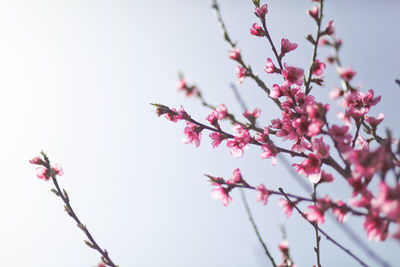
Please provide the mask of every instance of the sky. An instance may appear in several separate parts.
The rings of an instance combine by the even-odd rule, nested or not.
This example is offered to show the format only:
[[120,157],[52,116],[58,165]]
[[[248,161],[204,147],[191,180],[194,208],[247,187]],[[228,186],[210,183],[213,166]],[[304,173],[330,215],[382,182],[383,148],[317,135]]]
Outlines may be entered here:
[[[281,186],[291,193],[306,194],[278,160],[277,166],[271,166],[271,160],[261,160],[259,148],[250,147],[241,159],[232,158],[225,145],[213,150],[205,132],[200,147],[182,144],[184,123],[172,123],[157,117],[150,103],[160,103],[173,107],[183,106],[195,118],[204,122],[209,111],[194,99],[187,99],[175,89],[178,72],[183,72],[189,81],[196,84],[209,102],[216,105],[225,103],[230,111],[240,116],[241,109],[230,89],[230,83],[236,82],[235,65],[227,56],[229,48],[223,39],[208,1],[181,0],[125,1],[91,1],[18,0],[0,2],[0,167],[0,241],[1,261],[3,266],[95,266],[99,261],[99,255],[84,244],[84,235],[63,210],[63,204],[50,190],[53,184],[35,178],[35,167],[27,162],[44,150],[53,162],[61,164],[65,172],[58,182],[69,194],[73,208],[101,246],[107,249],[113,261],[121,266],[270,266],[252,229],[238,192],[233,192],[234,204],[227,207],[209,196],[211,188],[203,173],[230,178],[234,169],[240,168],[244,177],[254,185],[264,183],[267,188],[276,189]],[[398,36],[400,1],[352,1],[326,1],[324,23],[334,19],[338,37],[343,38],[342,59],[344,65],[353,67],[357,73],[355,80],[365,91],[371,88],[382,97],[381,103],[372,110],[372,114],[385,113],[384,126],[392,128],[395,136],[399,136],[397,107],[400,89],[393,81],[400,76],[399,69]],[[271,197],[267,206],[255,203],[255,192],[245,192],[261,234],[274,257],[279,261],[280,225],[285,225],[293,258],[299,267],[315,265],[313,229],[297,213],[287,220],[278,205],[279,199]],[[313,47],[303,38],[309,33],[315,33],[315,26],[305,11],[313,6],[311,1],[285,0],[270,0],[267,24],[276,44],[284,37],[300,46],[285,58],[290,64],[308,68]],[[221,11],[232,39],[237,40],[245,59],[268,85],[275,81],[262,70],[267,59],[273,55],[265,40],[251,36],[248,31],[256,20],[251,1],[221,0]],[[250,109],[262,108],[260,122],[265,125],[280,113],[260,89],[250,80],[245,80],[239,90]],[[400,260],[398,243],[390,240],[384,243],[368,242],[359,219],[350,217],[347,224],[377,253],[394,266]],[[323,266],[358,266],[353,260],[322,237],[321,258]],[[322,227],[372,266],[377,266],[331,219]],[[339,107],[326,96],[339,81],[332,66],[325,71],[326,86],[314,89],[314,95],[332,106],[332,115]],[[334,198],[348,200],[350,195],[343,180],[338,176],[334,183],[321,189],[321,194],[329,193]],[[322,60],[331,52],[327,49],[321,49]]]

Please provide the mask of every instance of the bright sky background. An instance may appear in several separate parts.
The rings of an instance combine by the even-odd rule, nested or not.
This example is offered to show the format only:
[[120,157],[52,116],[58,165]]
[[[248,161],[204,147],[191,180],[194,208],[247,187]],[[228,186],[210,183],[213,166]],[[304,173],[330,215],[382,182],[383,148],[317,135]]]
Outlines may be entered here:
[[[99,260],[98,254],[85,246],[83,234],[63,210],[63,203],[50,192],[51,184],[35,178],[35,168],[27,161],[45,149],[51,160],[64,166],[65,175],[58,180],[69,193],[72,206],[99,243],[108,250],[112,259],[121,266],[231,266],[270,266],[253,232],[237,192],[232,193],[236,203],[228,208],[210,197],[211,187],[202,174],[206,173],[229,178],[235,168],[240,167],[245,178],[253,184],[263,183],[269,188],[277,189],[280,185],[292,193],[305,194],[280,164],[272,168],[270,160],[261,160],[259,148],[250,147],[241,160],[232,158],[224,145],[213,151],[205,132],[200,148],[182,144],[184,123],[173,124],[155,115],[149,103],[155,102],[177,107],[181,104],[196,118],[203,121],[210,111],[200,107],[197,101],[186,98],[175,90],[178,70],[183,71],[189,80],[197,84],[207,99],[214,104],[226,103],[230,111],[240,114],[240,109],[228,85],[236,80],[234,65],[227,57],[228,47],[222,39],[208,1],[180,0],[160,1],[91,1],[17,0],[0,2],[0,160],[1,164],[0,207],[0,250],[2,266],[95,266]],[[373,109],[372,114],[385,113],[384,125],[393,128],[396,136],[400,135],[397,109],[400,89],[393,81],[400,78],[398,44],[400,1],[337,1],[327,1],[325,23],[334,18],[338,35],[344,39],[343,62],[357,71],[356,82],[362,82],[364,90],[372,88],[384,96],[379,106]],[[277,246],[281,239],[279,224],[285,224],[294,259],[298,266],[311,266],[315,263],[313,229],[295,213],[287,221],[278,204],[278,198],[271,198],[267,207],[255,202],[255,192],[247,192],[248,198],[263,237],[276,259],[281,260]],[[308,67],[312,48],[304,39],[307,34],[316,32],[313,23],[304,11],[313,6],[309,0],[270,0],[269,5],[268,24],[275,43],[283,37],[299,44],[299,48],[284,58],[291,64]],[[262,71],[266,58],[272,55],[265,40],[249,36],[250,25],[256,21],[251,1],[221,1],[221,9],[232,38],[238,41],[246,59],[268,84],[273,84],[271,78]],[[260,107],[263,111],[261,120],[265,124],[278,116],[278,111],[253,82],[247,79],[239,89],[250,108]],[[359,266],[322,237],[322,266]],[[395,266],[400,260],[398,244],[389,240],[384,244],[369,242],[374,250]],[[377,265],[367,257],[329,220],[323,227],[373,266]],[[340,85],[330,66],[326,71],[327,86],[313,91],[323,102],[334,85]],[[338,177],[333,185],[322,188],[335,198],[349,199],[349,192],[340,189],[346,184]],[[364,241],[365,234],[358,219],[349,219],[349,223]],[[330,53],[323,50],[321,59]],[[337,106],[330,102],[334,113]]]

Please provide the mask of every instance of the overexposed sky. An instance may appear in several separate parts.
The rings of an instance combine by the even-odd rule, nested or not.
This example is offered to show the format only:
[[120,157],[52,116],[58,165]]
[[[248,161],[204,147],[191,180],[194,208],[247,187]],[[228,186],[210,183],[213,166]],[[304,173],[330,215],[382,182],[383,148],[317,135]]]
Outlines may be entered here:
[[[196,83],[212,104],[226,103],[229,110],[239,115],[240,109],[228,85],[236,81],[234,63],[227,58],[228,46],[223,40],[208,1],[181,0],[127,1],[27,1],[0,1],[0,167],[0,244],[1,266],[95,266],[99,260],[99,255],[85,246],[83,235],[64,211],[62,202],[50,192],[51,184],[35,178],[35,167],[27,162],[44,149],[52,161],[63,165],[65,173],[59,182],[69,193],[72,206],[100,244],[108,250],[112,259],[121,266],[269,266],[245,213],[237,191],[233,193],[235,204],[226,208],[209,196],[211,188],[203,173],[229,178],[235,168],[240,168],[245,178],[253,184],[263,183],[269,188],[277,189],[280,185],[294,193],[305,194],[279,162],[274,168],[269,160],[261,160],[259,148],[250,147],[242,159],[232,158],[224,145],[213,150],[205,132],[200,148],[182,144],[184,123],[174,124],[156,116],[150,103],[161,103],[176,107],[182,104],[195,119],[204,120],[209,112],[195,100],[188,99],[174,90],[178,71],[183,71],[191,82]],[[344,39],[343,64],[357,70],[356,80],[367,90],[371,88],[383,96],[381,104],[373,109],[372,114],[385,113],[384,125],[391,127],[399,137],[397,106],[400,90],[393,80],[400,77],[399,67],[398,36],[400,2],[396,1],[326,1],[325,22],[334,18],[338,36]],[[281,239],[279,224],[285,224],[294,259],[298,266],[311,266],[315,263],[313,229],[296,214],[287,221],[278,204],[278,198],[271,198],[267,207],[255,202],[255,192],[247,192],[248,198],[263,237],[278,261],[280,256],[277,246]],[[309,64],[312,48],[304,39],[307,34],[315,32],[314,24],[304,11],[312,6],[311,1],[285,0],[270,0],[268,21],[275,43],[284,37],[299,44],[299,48],[287,56],[288,62],[306,68]],[[255,19],[251,1],[221,1],[221,10],[233,39],[238,40],[245,58],[269,85],[272,80],[262,70],[267,57],[273,56],[264,40],[250,36],[249,30]],[[263,112],[260,121],[268,122],[279,115],[278,110],[249,79],[239,89],[250,108],[260,107]],[[322,266],[358,266],[353,260],[322,238]],[[394,266],[400,260],[398,244],[391,241],[382,244],[372,241],[371,247]],[[331,221],[322,226],[366,260],[375,266]],[[315,89],[315,94],[324,101],[334,85],[340,85],[330,66],[326,71],[327,87]],[[350,193],[338,190],[346,185],[339,177],[332,187],[324,189],[335,198],[348,199]],[[349,223],[364,241],[365,237],[359,220],[350,218]],[[322,50],[323,59],[329,50]],[[329,102],[335,112],[335,102]]]

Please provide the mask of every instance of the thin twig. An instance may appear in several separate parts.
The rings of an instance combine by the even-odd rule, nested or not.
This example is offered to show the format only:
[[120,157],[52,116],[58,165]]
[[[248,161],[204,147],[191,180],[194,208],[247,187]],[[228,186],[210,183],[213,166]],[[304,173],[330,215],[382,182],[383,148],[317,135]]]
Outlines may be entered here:
[[247,213],[250,221],[257,236],[259,241],[264,249],[265,252],[271,262],[274,267],[278,267],[277,266],[267,247],[262,238],[258,230],[258,228],[254,220],[246,198],[242,189],[240,189],[240,191],[241,197],[245,207]]
[[314,45],[313,54],[311,64],[309,69],[308,76],[307,80],[305,84],[305,94],[308,95],[311,90],[311,86],[310,86],[312,79],[312,73],[317,55],[317,52],[319,40],[321,36],[321,28],[323,13],[323,6],[324,0],[320,0],[319,17],[318,16],[317,27],[317,34]]
[[110,258],[107,250],[101,248],[94,239],[85,225],[81,223],[80,219],[76,215],[70,203],[69,197],[65,189],[61,190],[57,180],[55,172],[51,169],[50,161],[47,156],[43,151],[42,154],[46,165],[45,167],[49,170],[51,170],[51,178],[56,189],[57,190],[52,190],[57,196],[61,198],[65,205],[64,207],[66,212],[74,219],[80,229],[84,232],[88,239],[89,240],[85,240],[85,244],[91,248],[98,251],[101,255],[103,262],[108,266],[117,267]]

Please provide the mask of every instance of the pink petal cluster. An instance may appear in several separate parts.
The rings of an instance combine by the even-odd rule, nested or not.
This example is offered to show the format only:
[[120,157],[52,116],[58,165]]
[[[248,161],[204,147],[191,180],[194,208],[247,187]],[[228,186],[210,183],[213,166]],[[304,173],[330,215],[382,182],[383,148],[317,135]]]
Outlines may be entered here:
[[236,66],[236,74],[238,79],[237,83],[238,85],[242,84],[246,76],[246,71],[243,67],[239,66]]
[[318,17],[319,13],[319,8],[316,6],[314,6],[314,7],[306,12],[316,21],[320,20],[319,19]]
[[331,206],[332,202],[328,196],[326,196],[323,198],[318,199],[316,205],[312,205],[308,206],[308,210],[305,213],[305,214],[307,218],[310,222],[315,222],[319,224],[321,224],[325,222],[324,214]]
[[350,67],[349,67],[345,69],[340,69],[339,72],[339,76],[344,80],[347,82],[348,82],[353,79],[356,74],[356,72]]
[[317,76],[321,76],[322,75],[325,68],[326,68],[326,64],[322,62],[317,59],[316,59],[313,65],[312,69],[312,73]]
[[282,75],[284,76],[285,80],[292,84],[301,85],[303,84],[303,79],[304,71],[303,69],[292,66],[290,66],[285,63],[284,65],[284,69],[282,71]]
[[280,56],[282,57],[287,53],[296,49],[299,46],[295,43],[289,43],[291,42],[287,39],[283,39],[285,38],[281,39],[281,51]]
[[265,67],[264,70],[267,73],[273,73],[277,72],[277,69],[272,61],[272,59],[271,58],[267,58],[267,62]]
[[237,61],[241,58],[241,52],[240,48],[236,47],[234,47],[229,53],[229,55],[228,55],[230,59]]
[[256,23],[255,22],[252,26],[252,28],[250,30],[250,34],[256,36],[260,37],[265,36],[265,33],[261,27]]
[[249,131],[242,126],[238,124],[237,124],[233,127],[234,131],[238,134],[235,135],[233,140],[229,140],[227,143],[227,147],[231,148],[230,149],[231,155],[238,158],[242,157],[244,152],[243,151],[244,148],[247,148],[247,144],[250,142],[251,138]]
[[270,194],[268,190],[267,190],[263,184],[260,184],[260,185],[256,187],[257,195],[257,200],[258,202],[262,202],[265,206],[267,204],[269,195]]
[[257,108],[256,107],[253,111],[247,110],[243,113],[243,116],[251,122],[254,123],[256,119],[260,116],[261,112],[261,110]]
[[266,4],[262,5],[261,7],[257,7],[256,5],[255,9],[255,12],[260,19],[264,19],[266,15],[268,12],[268,5]]
[[36,165],[40,165],[36,170],[36,176],[40,179],[47,181],[51,178],[52,172],[57,176],[62,176],[64,172],[63,171],[62,167],[58,164],[55,164],[51,166],[51,170],[50,170],[45,166],[46,164],[45,160],[44,162],[40,157],[36,157],[29,161],[32,164]]
[[221,184],[215,182],[210,185],[216,186],[212,189],[211,194],[211,196],[216,199],[220,199],[221,200],[223,205],[226,206],[228,206],[231,202],[231,204],[233,203],[233,199],[229,196],[229,189],[222,186]]
[[184,127],[184,133],[185,137],[182,142],[186,144],[193,143],[196,145],[197,148],[200,144],[202,127],[200,127],[200,126],[190,122],[187,122],[185,129]]

